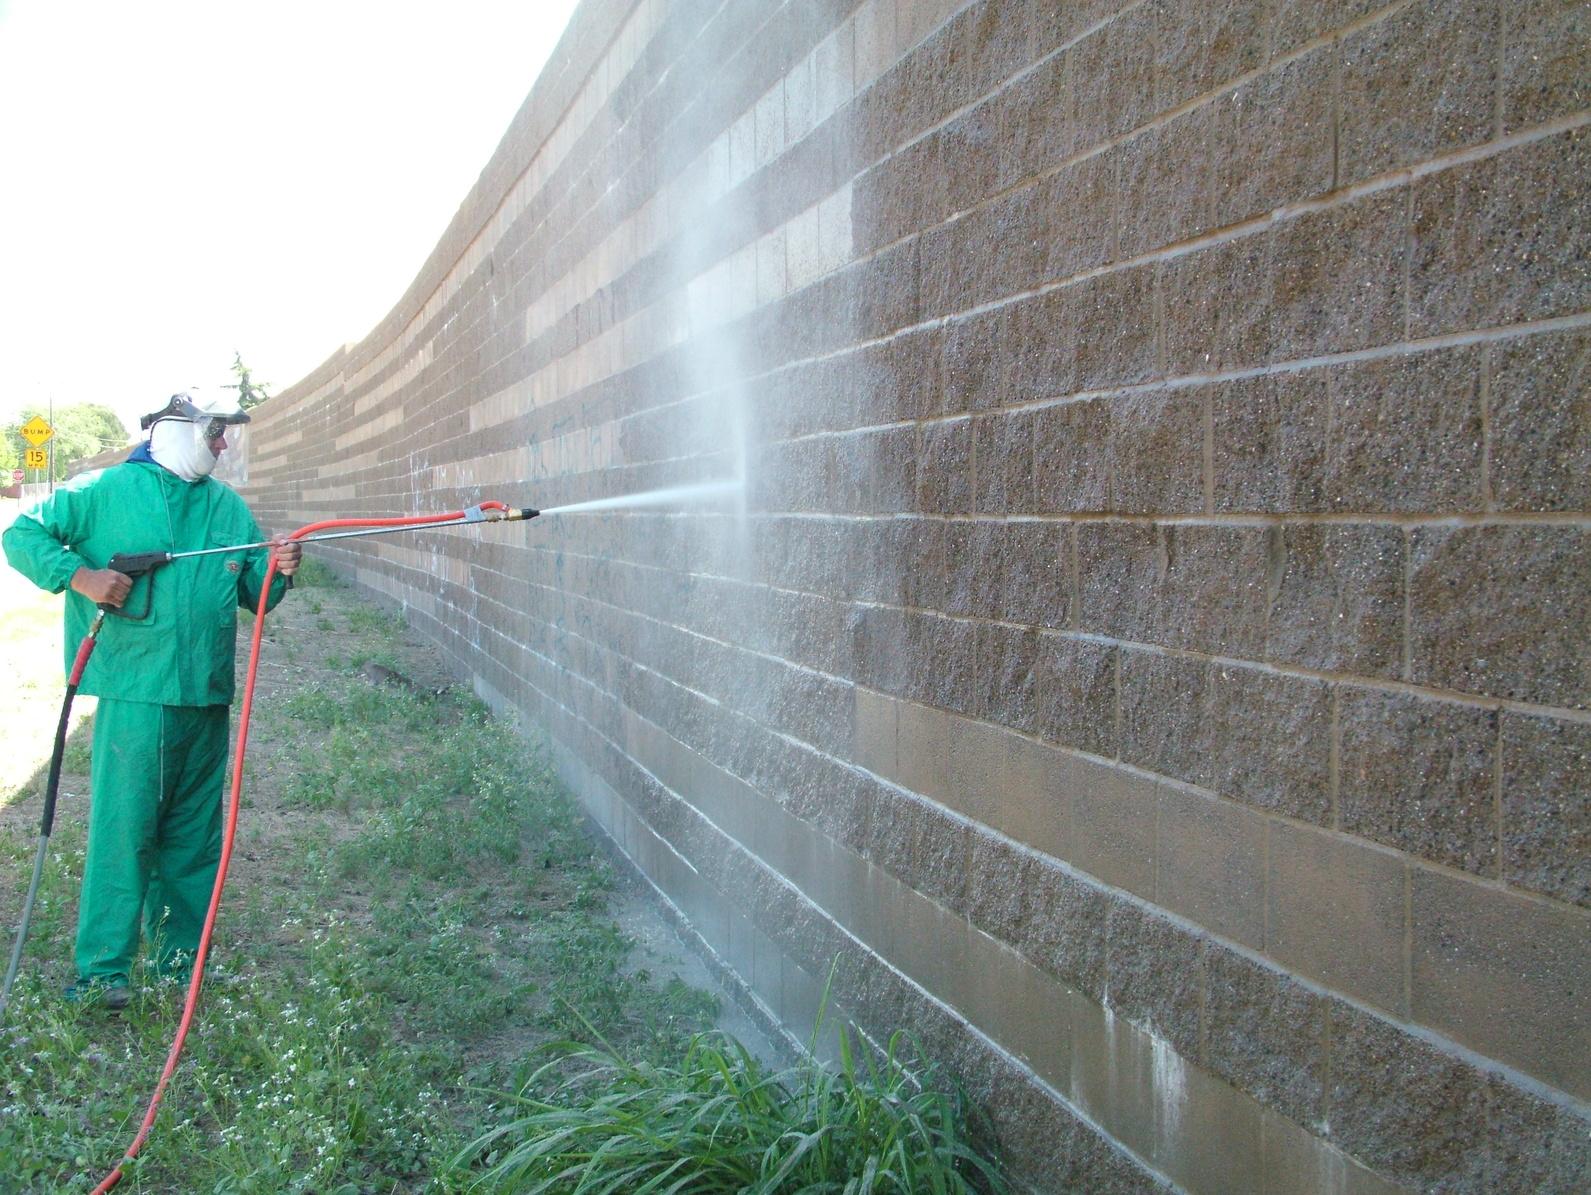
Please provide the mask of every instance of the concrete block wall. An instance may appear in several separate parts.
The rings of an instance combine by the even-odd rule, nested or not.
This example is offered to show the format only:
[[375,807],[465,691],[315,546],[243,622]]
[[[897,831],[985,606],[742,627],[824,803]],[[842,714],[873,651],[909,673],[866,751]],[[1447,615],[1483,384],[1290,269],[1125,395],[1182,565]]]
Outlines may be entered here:
[[768,1008],[803,1033],[836,958],[832,999],[878,1038],[906,1026],[984,1100],[1022,1181],[1042,1191],[1579,1190],[1591,1169],[1591,650],[1588,9],[1554,0],[619,0],[588,2],[435,252],[383,325],[259,411],[246,488],[264,522],[453,509],[487,497],[541,507],[721,479],[743,481],[738,499],[383,539],[325,552],[430,634],[495,705],[543,729],[592,814]]

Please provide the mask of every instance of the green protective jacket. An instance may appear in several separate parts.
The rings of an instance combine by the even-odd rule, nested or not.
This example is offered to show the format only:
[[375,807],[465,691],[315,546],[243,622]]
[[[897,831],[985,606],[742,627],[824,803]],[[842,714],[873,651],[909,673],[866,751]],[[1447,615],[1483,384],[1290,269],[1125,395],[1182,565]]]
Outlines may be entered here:
[[[266,538],[241,498],[225,484],[210,478],[187,482],[152,461],[136,459],[76,478],[18,517],[2,538],[7,561],[41,588],[62,593],[80,567],[104,568],[114,553],[177,552],[254,543]],[[139,611],[154,580],[150,616],[140,621],[109,616],[79,686],[82,694],[137,702],[196,707],[231,703],[233,695],[237,607],[256,609],[268,562],[267,549],[175,560],[136,580],[123,609]],[[66,593],[64,660],[69,671],[97,607],[76,592]],[[273,579],[267,609],[277,604],[288,585],[279,574]]]

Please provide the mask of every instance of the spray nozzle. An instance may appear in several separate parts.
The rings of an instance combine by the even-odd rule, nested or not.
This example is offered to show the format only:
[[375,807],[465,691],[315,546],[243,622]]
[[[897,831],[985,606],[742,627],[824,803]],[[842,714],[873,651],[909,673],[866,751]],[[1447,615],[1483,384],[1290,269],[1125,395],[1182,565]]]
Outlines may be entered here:
[[499,502],[487,502],[471,507],[463,512],[463,522],[468,523],[527,520],[537,516],[540,512],[531,508],[511,508]]

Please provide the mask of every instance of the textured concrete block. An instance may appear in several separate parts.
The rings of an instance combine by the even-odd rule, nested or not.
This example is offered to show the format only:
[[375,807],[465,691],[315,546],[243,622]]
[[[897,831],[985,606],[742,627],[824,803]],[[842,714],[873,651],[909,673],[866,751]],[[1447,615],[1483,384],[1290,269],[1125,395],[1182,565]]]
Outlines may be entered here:
[[1395,357],[1330,368],[1330,428],[1324,481],[1330,509],[1342,511],[1477,511],[1484,508],[1482,453],[1485,436],[1481,394],[1481,354],[1472,348]]
[[1307,199],[1332,189],[1335,139],[1332,124],[1335,47],[1325,47],[1260,75],[1210,105],[1212,150],[1212,222],[1218,227],[1237,223],[1271,211],[1286,203]]
[[1155,44],[1156,11],[1148,5],[1130,9],[1085,37],[1063,55],[1066,85],[1074,95],[1078,147],[1087,147],[1137,128],[1155,113],[1158,98],[1155,89],[1157,66],[1150,48]]
[[1475,1184],[1483,1159],[1472,1145],[1486,1123],[1486,1079],[1482,1073],[1390,1024],[1344,1004],[1334,1003],[1331,1012],[1331,1081],[1326,1114],[1331,1140],[1352,1156],[1399,1183],[1424,1189],[1483,1189]]
[[1164,572],[1164,528],[1139,523],[1098,522],[1079,525],[1076,530],[1078,561],[1079,607],[1077,613],[1078,627],[1084,631],[1143,642],[1152,640],[1155,626],[1156,589]]
[[1031,513],[1034,509],[1034,458],[1036,417],[1032,412],[1018,411],[975,418],[973,425],[973,455],[974,509],[977,513],[1002,515]]
[[972,426],[970,420],[962,419],[947,422],[926,424],[921,427],[918,450],[917,473],[918,490],[915,508],[924,513],[933,514],[959,513],[971,508],[972,480]]
[[1151,379],[1157,373],[1158,332],[1154,298],[1155,268],[1146,266],[1101,275],[1079,282],[1060,291],[1074,306],[1076,321],[1077,384],[1086,390],[1132,384]]
[[1403,624],[1404,536],[1398,528],[1379,525],[1299,525],[1285,525],[1271,543],[1281,556],[1280,568],[1273,568],[1265,649],[1267,659],[1325,670],[1391,678],[1401,673]]
[[994,519],[973,521],[951,520],[938,524],[940,559],[945,578],[944,611],[949,614],[988,618],[997,617],[1002,608],[1006,550],[1006,524]]
[[977,700],[973,681],[976,665],[976,642],[975,625],[964,620],[940,618],[933,615],[909,613],[906,618],[906,668],[909,681],[905,695],[910,699],[968,715]]
[[1003,943],[1012,944],[1020,940],[1025,930],[1024,920],[1026,913],[1024,897],[1028,873],[1033,863],[1032,858],[1007,841],[979,831],[972,834],[969,870],[967,916],[975,927]]
[[1203,784],[1210,778],[1209,747],[1211,730],[1206,715],[1212,665],[1207,661],[1145,651],[1123,650],[1120,662],[1121,758],[1125,762],[1178,779]]
[[[853,182],[852,220],[853,242],[859,252],[871,252],[925,227],[939,223],[948,207],[943,179],[936,162],[930,164],[928,152],[933,143],[924,141],[905,147],[868,170]],[[927,175],[934,180],[921,187],[911,186],[913,175]]]
[[1062,55],[1045,62],[1004,89],[996,101],[1001,111],[1001,128],[999,177],[1002,184],[1009,185],[1045,172],[1078,149],[1080,134],[1076,113],[1076,92],[1068,85],[1067,64]]
[[1342,205],[1300,215],[1279,225],[1274,235],[1274,313],[1272,323],[1272,348],[1275,360],[1295,359],[1395,342],[1403,338],[1405,297],[1403,279],[1408,237],[1408,195],[1402,188],[1372,194]]
[[1560,706],[1582,707],[1591,701],[1591,654],[1584,650],[1585,628],[1591,625],[1591,535],[1579,528],[1551,526],[1418,528],[1411,537],[1410,600],[1410,678],[1418,683]]
[[1583,195],[1576,182],[1591,172],[1591,140],[1581,128],[1425,177],[1413,183],[1413,243],[1410,262],[1410,318],[1412,335],[1418,337],[1545,318],[1582,311],[1591,305],[1591,276],[1584,268],[1591,223],[1584,219]]
[[1334,832],[1275,823],[1271,826],[1268,856],[1266,954],[1294,972],[1398,1014],[1407,1006],[1404,986],[1406,879],[1404,862],[1388,852],[1371,848]]
[[1268,540],[1261,528],[1172,524],[1164,528],[1164,568],[1158,614],[1158,641],[1169,645],[1218,654],[1252,656],[1258,653],[1264,637]]
[[900,878],[925,896],[958,913],[964,912],[967,893],[967,878],[971,846],[971,832],[966,824],[947,817],[936,810],[908,801],[901,803],[900,808],[912,807],[907,820],[911,827],[905,872]]
[[1252,811],[1168,785],[1160,790],[1155,903],[1212,932],[1250,946],[1259,947],[1263,940],[1265,867],[1265,822]]
[[905,659],[905,618],[901,611],[884,607],[858,607],[847,617],[847,624],[851,639],[851,653],[858,682],[890,694],[899,695],[906,686]]
[[1215,109],[1202,106],[1162,126],[1150,128],[1124,144],[1116,153],[1118,182],[1117,196],[1119,249],[1122,258],[1132,258],[1199,235],[1213,226],[1213,123]]
[[1499,16],[1497,6],[1490,2],[1455,4],[1442,0],[1421,0],[1386,19],[1358,30],[1342,39],[1342,86],[1340,128],[1340,183],[1345,184],[1421,161],[1483,140],[1491,134],[1495,122]]
[[962,313],[1023,288],[1023,281],[1036,275],[1037,249],[1033,237],[1013,237],[1010,225],[1022,214],[1015,209],[1015,200],[1009,199],[969,212],[915,239],[921,258],[921,314],[925,318],[940,318]]
[[1109,405],[1104,399],[1045,407],[1035,414],[1035,513],[1101,511],[1107,509],[1110,468]]
[[1197,1058],[1200,1046],[1200,1010],[1208,940],[1130,903],[1123,901],[1112,904],[1107,921],[1107,1006],[1121,1017],[1166,1039],[1184,1058]]
[[1061,290],[1013,301],[1008,365],[1011,402],[1032,402],[1059,397],[1076,390],[1076,326],[1075,313],[1066,292]]
[[1497,712],[1450,704],[1406,694],[1343,689],[1340,693],[1339,803],[1342,829],[1414,854],[1479,874],[1497,875],[1495,780]]
[[1489,1098],[1487,1132],[1483,1150],[1487,1164],[1477,1188],[1490,1191],[1564,1195],[1583,1189],[1586,1174],[1591,1172],[1591,1137],[1584,1118],[1570,1109],[1522,1090],[1500,1076],[1491,1076],[1488,1085]]
[[1040,628],[1065,626],[1068,620],[1071,595],[1071,577],[1070,526],[1052,521],[1009,521],[998,527],[1004,548],[1001,566],[999,601],[995,604],[999,618]]
[[1038,180],[1022,194],[1031,209],[1040,214],[1042,234],[1035,263],[1035,283],[1059,281],[1124,257],[1118,246],[1116,150],[1085,158]]
[[1205,951],[1204,1046],[1201,1062],[1215,1073],[1298,1124],[1313,1125],[1322,1116],[1327,1073],[1327,999],[1273,969],[1213,943]]
[[1003,309],[954,321],[947,329],[940,375],[943,392],[943,411],[948,414],[989,409],[1007,402],[1003,328],[1011,317]]
[[1109,402],[1111,466],[1111,509],[1122,512],[1168,514],[1201,512],[1205,509],[1203,401],[1198,395],[1182,389],[1124,396]]
[[1172,656],[1131,652],[1122,657],[1122,753],[1124,760],[1184,781],[1213,789],[1225,797],[1321,823],[1328,819],[1329,703],[1327,688],[1318,682],[1279,677]]
[[1502,123],[1507,133],[1591,107],[1591,16],[1578,0],[1526,0],[1503,6],[1504,36],[1502,91]]
[[1214,506],[1218,512],[1286,511],[1317,511],[1325,508],[1325,475],[1330,417],[1325,370],[1252,377],[1208,387],[1213,436],[1212,461]]
[[[936,158],[933,166],[945,182],[945,205],[942,211],[935,214],[939,219],[977,205],[1000,189],[998,178],[1003,150],[1000,138],[1002,111],[996,102],[989,100],[951,121],[930,138]],[[919,183],[925,180],[919,173]]]
[[1058,869],[1040,863],[1027,872],[1021,937],[1014,944],[1038,966],[1097,1001],[1104,995],[1107,917],[1113,900],[1094,885]]
[[1503,878],[1514,884],[1582,906],[1591,906],[1591,726],[1582,723],[1504,713],[1502,721],[1502,824]]
[[1078,527],[1080,607],[1079,630],[1139,641],[1220,654],[1253,656],[1263,644],[1268,564],[1265,531],[1252,527],[1086,523]]
[[978,652],[976,716],[997,724],[1030,734],[1036,732],[1038,724],[1038,690],[1040,679],[1040,636],[1036,630],[985,622],[977,627]]
[[1047,742],[1111,757],[1116,750],[1116,674],[1118,649],[1112,645],[1046,633],[1039,639],[1037,665],[1036,718],[1034,733]]
[[1266,19],[1271,0],[1159,0],[1148,7],[1154,11],[1153,42],[1156,62],[1155,109],[1162,111],[1174,108],[1261,65],[1266,57]]
[[1208,752],[1206,783],[1224,796],[1297,819],[1323,824],[1329,816],[1330,725],[1330,688],[1322,682],[1218,664],[1212,665],[1205,711]]
[[1274,232],[1259,231],[1235,240],[1212,245],[1161,263],[1159,282],[1165,314],[1164,347],[1166,367],[1171,375],[1194,375],[1259,364],[1271,359],[1273,338],[1271,328],[1278,298]]
[[1497,1058],[1583,1101],[1591,1092],[1591,1073],[1583,1064],[1591,1048],[1591,912],[1502,891],[1461,877],[1415,868],[1412,891],[1412,1016],[1489,1057]]
[[1584,510],[1591,507],[1591,336],[1581,333],[1529,337],[1490,348],[1489,435],[1488,459],[1492,494],[1498,507],[1509,510]]

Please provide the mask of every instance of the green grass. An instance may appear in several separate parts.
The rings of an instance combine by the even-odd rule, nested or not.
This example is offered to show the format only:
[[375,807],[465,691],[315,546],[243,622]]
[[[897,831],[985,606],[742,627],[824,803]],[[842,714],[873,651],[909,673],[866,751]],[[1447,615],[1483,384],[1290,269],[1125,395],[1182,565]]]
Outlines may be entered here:
[[407,631],[407,626],[400,614],[371,606],[354,607],[348,612],[347,619],[349,629],[356,632],[371,633],[382,636],[403,636]]
[[455,1166],[472,1174],[469,1191],[539,1193],[686,1191],[697,1194],[833,1192],[837,1195],[955,1195],[1006,1190],[1000,1170],[970,1147],[969,1113],[959,1092],[944,1089],[932,1067],[916,1073],[898,1059],[902,1035],[893,1036],[880,1059],[868,1051],[860,1064],[850,1033],[841,1033],[839,1068],[827,1068],[809,1059],[785,1071],[771,1072],[738,1042],[717,1032],[694,1035],[678,1062],[633,1061],[609,1044],[568,1041],[549,1046],[550,1058],[509,1102],[512,1118],[474,1139],[455,1159]]
[[[345,582],[327,565],[315,556],[306,554],[301,560],[300,565],[294,576],[294,588],[316,588],[329,589],[342,588]],[[318,603],[313,608],[314,613],[320,613],[320,607]]]

